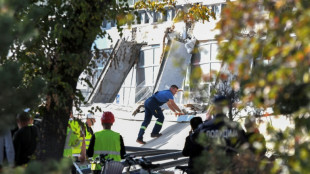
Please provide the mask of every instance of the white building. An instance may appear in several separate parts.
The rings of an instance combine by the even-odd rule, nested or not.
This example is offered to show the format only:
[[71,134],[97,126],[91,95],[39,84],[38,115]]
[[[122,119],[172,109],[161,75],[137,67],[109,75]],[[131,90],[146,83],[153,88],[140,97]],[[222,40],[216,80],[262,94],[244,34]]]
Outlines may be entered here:
[[[189,83],[188,79],[190,74],[194,68],[200,67],[203,74],[206,74],[213,70],[219,71],[221,65],[220,61],[216,59],[218,46],[214,36],[219,32],[214,30],[216,22],[219,20],[221,11],[225,6],[226,0],[214,0],[210,1],[188,0],[189,1],[179,0],[175,9],[166,8],[167,12],[165,16],[159,13],[142,10],[138,11],[141,21],[137,21],[129,28],[128,26],[124,26],[123,37],[126,40],[146,44],[141,48],[138,62],[131,70],[128,74],[115,100],[117,103],[125,105],[131,105],[141,100],[142,93],[153,90],[160,67],[160,61],[163,50],[163,43],[167,44],[167,39],[164,41],[165,32],[167,28],[171,28],[174,24],[174,32],[169,34],[170,38],[177,38],[185,42],[191,38],[195,38],[198,42],[197,47],[199,51],[191,56],[191,63],[187,70],[185,79],[181,88],[189,92],[193,93],[189,87]],[[179,9],[187,8],[188,5],[194,3],[201,3],[213,10],[216,15],[216,19],[210,19],[210,21],[201,21],[193,23],[190,29],[186,29],[185,22],[173,23],[173,19]],[[104,21],[102,27],[112,38],[113,42],[106,38],[98,39],[95,42],[97,48],[102,49],[106,52],[110,52],[115,45],[116,41],[120,38],[114,21]],[[94,86],[98,77],[103,68],[103,62],[99,62],[97,68],[93,70],[96,72],[94,77],[90,80]],[[87,95],[91,90],[86,84],[77,86]],[[194,102],[196,100],[182,100],[183,103]],[[136,0],[129,0],[130,5],[133,5]],[[205,88],[207,94],[209,90],[208,87]],[[171,84],[166,84],[166,86],[173,85]]]

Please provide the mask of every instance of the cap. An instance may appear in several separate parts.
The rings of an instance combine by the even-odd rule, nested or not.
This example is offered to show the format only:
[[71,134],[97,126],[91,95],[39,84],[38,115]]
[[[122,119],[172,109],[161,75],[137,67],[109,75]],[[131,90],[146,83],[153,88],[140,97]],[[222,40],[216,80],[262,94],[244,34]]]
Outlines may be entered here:
[[219,96],[215,96],[212,101],[214,104],[223,104],[223,102],[227,102],[227,98],[226,97],[222,95],[217,95]]
[[112,112],[106,111],[108,112],[104,112],[101,118],[101,123],[114,123],[115,120],[114,115]]
[[90,119],[95,118],[93,114],[92,113],[88,113],[86,118],[88,119],[89,118]]

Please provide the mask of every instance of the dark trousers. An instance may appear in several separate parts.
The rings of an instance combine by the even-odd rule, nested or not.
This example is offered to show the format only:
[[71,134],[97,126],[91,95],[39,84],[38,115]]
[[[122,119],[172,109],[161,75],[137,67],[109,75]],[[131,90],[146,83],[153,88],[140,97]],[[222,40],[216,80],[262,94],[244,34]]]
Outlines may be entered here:
[[162,127],[162,125],[164,121],[164,116],[162,111],[160,107],[161,104],[158,102],[152,97],[150,97],[150,98],[146,100],[144,104],[145,110],[145,116],[144,121],[143,121],[138,135],[138,139],[143,140],[143,137],[145,130],[151,121],[153,114],[157,119],[155,125],[152,131],[152,134],[158,134],[160,131]]
[[101,174],[101,170],[92,170],[92,174]]

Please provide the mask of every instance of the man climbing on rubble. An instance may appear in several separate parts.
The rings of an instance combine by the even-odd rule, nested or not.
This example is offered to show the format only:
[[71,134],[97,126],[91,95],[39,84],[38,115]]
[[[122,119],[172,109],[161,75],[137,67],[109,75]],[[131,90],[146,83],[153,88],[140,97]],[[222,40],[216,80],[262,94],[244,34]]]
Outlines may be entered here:
[[145,110],[145,117],[140,129],[136,142],[141,144],[145,144],[147,143],[143,141],[143,136],[145,131],[151,120],[153,114],[157,119],[155,125],[151,134],[151,137],[154,138],[160,137],[162,134],[158,132],[160,132],[164,120],[164,116],[161,108],[159,107],[166,103],[167,103],[168,107],[177,115],[182,115],[182,112],[179,107],[175,104],[174,100],[174,96],[177,92],[179,87],[175,85],[171,85],[169,90],[158,91],[146,100],[144,104]]

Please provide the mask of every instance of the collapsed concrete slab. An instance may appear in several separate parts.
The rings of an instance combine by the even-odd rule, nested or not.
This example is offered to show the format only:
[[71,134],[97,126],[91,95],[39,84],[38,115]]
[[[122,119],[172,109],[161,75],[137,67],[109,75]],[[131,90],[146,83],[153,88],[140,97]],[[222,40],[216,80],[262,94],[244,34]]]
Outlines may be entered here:
[[141,48],[143,44],[138,44],[135,42],[131,42],[120,39],[116,44],[107,62],[105,67],[102,72],[92,92],[91,93],[87,103],[91,104],[92,103],[112,103],[117,95],[124,81],[131,69],[139,58],[139,53]]

